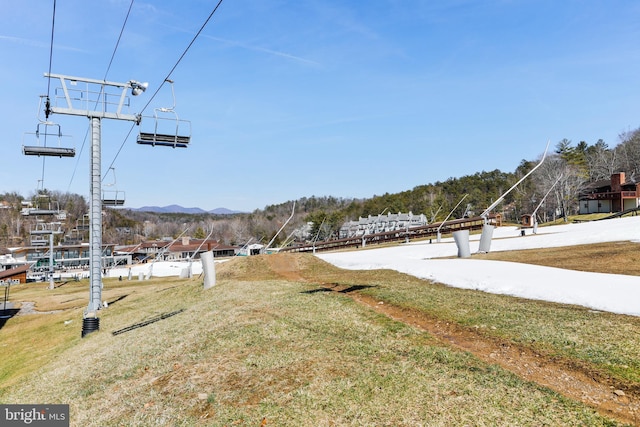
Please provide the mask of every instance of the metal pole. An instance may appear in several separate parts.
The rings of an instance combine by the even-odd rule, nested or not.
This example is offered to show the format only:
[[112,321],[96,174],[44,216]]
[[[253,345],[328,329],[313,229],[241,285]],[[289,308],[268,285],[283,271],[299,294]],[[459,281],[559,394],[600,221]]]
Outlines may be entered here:
[[469,193],[465,194],[442,222],[438,228],[437,231],[437,242],[440,243],[441,239],[441,233],[440,231],[442,227],[457,208],[468,195],[468,194]]
[[544,152],[542,158],[538,164],[534,167],[518,181],[501,196],[492,204],[480,215],[484,220],[485,224],[488,223],[488,216],[491,210],[503,201],[506,195],[508,194],[537,169],[542,165],[546,157],[546,156],[550,142],[550,139],[547,144]]
[[51,290],[55,288],[54,283],[54,268],[53,264],[54,260],[53,251],[53,224],[50,224],[50,227],[52,227],[49,239],[49,289]]
[[[88,307],[84,314],[82,336],[99,329],[99,319],[96,312],[102,307],[102,217],[101,168],[101,125],[100,120],[104,118],[111,119],[132,121],[139,124],[142,117],[137,114],[127,114],[123,112],[124,107],[128,107],[126,92],[131,90],[132,97],[138,95],[146,90],[148,84],[131,80],[125,83],[110,82],[105,80],[90,79],[49,73],[45,73],[45,77],[59,79],[64,97],[60,97],[60,101],[64,106],[54,106],[47,103],[46,110],[47,118],[50,113],[73,115],[87,117],[91,120],[92,143],[90,179],[91,183],[90,220],[90,291]],[[71,95],[67,85],[75,86],[79,83],[86,83],[87,100],[81,100],[79,106],[77,97]],[[94,106],[94,110],[89,109],[89,85],[99,85],[99,98]],[[118,104],[107,103],[106,87],[121,89]],[[103,104],[101,111],[97,109],[99,101]],[[116,111],[106,111],[111,106]]]
[[314,236],[313,243],[313,254],[317,253],[316,252],[316,246],[315,246],[319,236],[319,234],[324,223],[326,219],[326,215],[319,227],[315,237]]
[[549,189],[538,205],[533,212],[532,216],[533,216],[534,227],[533,228],[533,233],[536,234],[537,232],[537,212],[542,205],[545,200],[555,186],[562,178],[563,174],[560,174],[556,181],[554,183]]
[[92,317],[97,317],[97,310],[99,310],[102,304],[101,298],[102,284],[102,222],[101,177],[101,123],[100,118],[93,117],[91,120],[92,140],[91,161],[91,193],[90,216],[90,290],[89,303],[86,315]]
[[293,207],[291,215],[285,222],[267,245],[265,248],[265,252],[266,252],[277,237],[279,234],[293,217],[295,212],[295,206],[296,202],[294,200],[293,205]]

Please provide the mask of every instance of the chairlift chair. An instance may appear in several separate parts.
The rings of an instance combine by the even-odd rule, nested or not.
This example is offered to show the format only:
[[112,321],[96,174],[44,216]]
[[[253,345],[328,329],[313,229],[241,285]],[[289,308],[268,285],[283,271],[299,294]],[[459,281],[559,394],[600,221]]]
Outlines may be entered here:
[[113,183],[109,184],[105,184],[105,186],[110,187],[114,187],[114,190],[102,190],[102,202],[103,206],[120,206],[124,205],[125,201],[125,195],[124,191],[118,191],[116,187],[115,169],[112,166],[109,170],[113,172]]
[[82,232],[89,231],[90,229],[90,223],[89,216],[90,215],[87,214],[83,215],[82,219],[77,219],[76,221],[76,225],[75,230],[78,231]]
[[61,234],[61,223],[57,222],[53,222],[47,223],[43,221],[37,221],[33,229],[30,230],[31,240],[31,246],[44,246],[50,244],[50,236],[54,234]]
[[47,246],[49,243],[49,237],[42,235],[32,235],[31,238],[31,246]]
[[[38,123],[36,133],[25,133],[25,136],[30,135],[35,135],[36,145],[25,145],[23,136],[23,153],[26,155],[60,157],[75,157],[75,147],[62,147],[62,137],[69,137],[61,134],[60,125],[49,122]],[[48,145],[47,142],[51,138],[56,138],[59,145]],[[48,132],[48,127],[57,127],[57,132],[54,133]],[[44,130],[40,129],[40,124],[44,125]],[[41,138],[45,141],[41,144]]]
[[[170,108],[163,107],[154,109],[154,116],[153,116],[154,125],[153,129],[141,130],[137,139],[138,144],[157,146],[164,146],[176,148],[185,148],[189,145],[191,137],[191,122],[186,120],[181,120],[175,111],[175,94],[172,81],[168,79],[165,81],[171,83],[171,88],[173,100],[173,106]],[[151,119],[152,117],[148,116],[142,116]],[[171,116],[163,116],[167,114]]]
[[27,216],[46,216],[59,215],[61,211],[59,206],[59,202],[51,200],[50,196],[46,194],[37,194],[34,198],[32,207],[22,209],[22,215]]
[[103,206],[120,206],[124,205],[125,201],[125,195],[123,191],[119,191],[115,190],[114,191],[108,190],[102,192],[102,202]]

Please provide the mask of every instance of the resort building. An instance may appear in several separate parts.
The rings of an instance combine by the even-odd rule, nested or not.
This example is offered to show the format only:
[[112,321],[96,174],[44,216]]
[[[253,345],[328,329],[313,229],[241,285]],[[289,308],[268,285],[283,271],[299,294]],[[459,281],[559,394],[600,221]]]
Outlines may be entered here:
[[603,180],[592,183],[584,190],[579,195],[579,214],[602,213],[616,213],[631,209],[637,209],[640,205],[640,183],[635,181],[626,181],[625,172],[620,172],[612,175],[610,180]]
[[344,224],[339,231],[339,238],[346,238],[371,234],[390,231],[405,230],[409,228],[417,227],[427,225],[427,220],[425,214],[416,215],[410,213],[399,213],[395,214],[389,213],[385,215],[369,216],[366,218],[361,217],[356,221],[350,221]]

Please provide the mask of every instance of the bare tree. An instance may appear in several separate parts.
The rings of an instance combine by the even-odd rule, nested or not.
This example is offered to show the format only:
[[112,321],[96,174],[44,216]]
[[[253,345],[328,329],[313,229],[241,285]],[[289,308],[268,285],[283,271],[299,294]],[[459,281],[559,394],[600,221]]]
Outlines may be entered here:
[[621,143],[615,149],[618,160],[618,171],[624,171],[630,180],[634,180],[640,177],[640,128],[633,131],[622,133],[620,136]]
[[585,181],[584,171],[580,167],[570,164],[559,155],[551,155],[535,174],[539,193],[544,194],[553,186],[552,195],[554,203],[549,203],[546,205],[555,208],[554,217],[558,215],[563,217],[567,222],[569,214],[577,213],[579,209],[578,198],[579,191],[583,188]]
[[589,147],[586,151],[586,164],[588,169],[589,181],[595,181],[608,179],[616,172],[618,160],[617,152],[608,148],[608,146],[604,141],[600,139],[594,145]]
[[245,219],[238,218],[234,218],[229,222],[228,227],[230,231],[230,239],[228,243],[236,245],[245,243],[249,240],[249,236],[248,225]]

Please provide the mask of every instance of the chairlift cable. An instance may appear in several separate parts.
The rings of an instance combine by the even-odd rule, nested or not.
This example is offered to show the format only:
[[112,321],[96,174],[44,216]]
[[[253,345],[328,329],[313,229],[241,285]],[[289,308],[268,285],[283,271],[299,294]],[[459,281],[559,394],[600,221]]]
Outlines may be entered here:
[[42,160],[42,169],[40,182],[42,183],[42,187],[44,190],[44,183],[45,169],[45,165],[46,157],[43,157]]
[[[218,2],[201,27],[178,59],[165,78],[152,95],[146,104],[140,112],[140,117],[148,107],[167,81],[170,81],[170,77],[186,54],[209,22],[220,6],[223,0],[219,0]],[[134,128],[135,124],[132,124],[130,129],[127,135],[124,139],[113,160],[112,161],[110,166],[113,166],[124,146]]]
[[[50,48],[49,67],[49,75],[51,75],[52,67],[53,46],[54,40],[55,19],[56,11],[56,0],[54,0],[53,5],[52,21],[51,36]],[[47,104],[49,103],[50,95],[51,77],[48,78],[47,89]],[[46,107],[46,117],[48,120],[49,111]]]
[[[117,51],[129,17],[133,6],[134,0],[131,0],[131,2],[124,21],[118,38],[108,65],[103,78],[106,81],[109,72]],[[67,191],[69,191],[73,182],[80,160],[81,156],[89,134],[90,127],[88,127],[84,137],[82,145],[80,151],[80,155],[77,160],[70,179]],[[130,130],[127,139],[131,132]],[[106,174],[103,178],[103,181],[106,176]],[[50,69],[50,75],[51,73],[51,67]]]
[[123,24],[117,41],[113,52],[103,79],[104,80],[106,81],[108,73],[109,72],[117,50],[121,39],[130,14],[133,6],[134,0],[131,0],[131,2],[127,13]]
[[215,13],[221,4],[223,0],[219,0],[214,8],[193,38],[169,72],[163,81],[158,87],[147,103],[140,112],[141,115],[147,108],[163,86],[168,81],[175,70],[196,40],[204,29]]
[[[52,66],[53,47],[54,41],[55,22],[56,8],[56,0],[54,0],[53,3],[52,19],[51,32],[50,48],[49,63],[49,74],[51,74]],[[45,120],[48,120],[49,110],[49,99],[51,82],[51,78],[49,76],[47,84],[47,94],[46,98],[47,108],[45,108]],[[42,163],[41,181],[43,184],[44,189],[45,160],[47,159],[43,156]],[[45,146],[46,144],[46,130],[45,132]]]
[[76,163],[74,168],[68,185],[67,192],[70,192],[71,186],[73,182],[80,160],[82,156],[83,150],[86,143],[87,139],[90,129],[90,124],[85,134],[82,145],[81,146],[79,154],[76,159]]
[[[118,156],[122,150],[126,141],[127,141],[129,137],[133,131],[135,124],[132,124],[132,125],[129,130],[129,131],[123,141],[123,142],[116,153],[110,165],[109,164],[109,169],[114,167],[115,162]],[[102,179],[103,182],[106,177],[106,172]]]
[[[166,77],[158,87],[140,112],[140,116],[147,109],[153,100],[170,77],[195,42],[218,9],[223,0],[219,0],[216,5],[193,38],[168,73]],[[116,52],[133,4],[133,0],[132,1],[128,11],[119,37],[106,73],[105,74],[105,79],[108,72],[109,71]],[[122,143],[110,165],[112,168],[134,128],[135,124],[132,124],[131,128]],[[78,166],[77,162],[69,184],[69,189]],[[86,132],[82,147],[83,148],[86,142],[88,131]],[[55,0],[54,1],[54,20],[55,18]],[[52,52],[50,58],[50,68],[51,64]],[[52,47],[53,45],[53,34],[52,36]],[[103,179],[106,177],[106,173]]]

